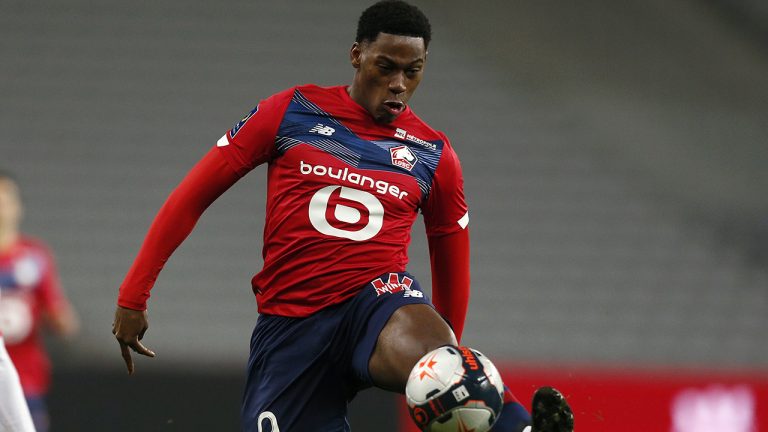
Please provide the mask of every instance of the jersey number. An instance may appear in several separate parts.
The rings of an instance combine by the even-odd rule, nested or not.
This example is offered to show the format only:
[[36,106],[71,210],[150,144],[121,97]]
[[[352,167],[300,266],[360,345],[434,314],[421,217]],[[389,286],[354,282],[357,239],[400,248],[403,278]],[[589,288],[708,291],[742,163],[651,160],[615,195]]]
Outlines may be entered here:
[[[309,207],[309,218],[314,228],[321,233],[326,235],[349,239],[355,241],[365,241],[375,236],[381,230],[383,223],[384,209],[380,201],[370,193],[352,188],[341,186],[327,186],[317,191],[311,199]],[[341,189],[338,196],[342,199],[352,201],[364,206],[368,214],[368,222],[364,227],[354,231],[342,229],[332,226],[327,218],[327,213],[330,197],[337,189]],[[341,204],[336,204],[333,213],[335,219],[341,222],[352,224],[359,222],[362,218],[362,214],[358,209]]]
[[271,427],[269,432],[279,432],[279,429],[275,415],[269,411],[264,411],[259,415],[258,420],[258,432],[263,432],[262,424],[265,419],[268,420]]

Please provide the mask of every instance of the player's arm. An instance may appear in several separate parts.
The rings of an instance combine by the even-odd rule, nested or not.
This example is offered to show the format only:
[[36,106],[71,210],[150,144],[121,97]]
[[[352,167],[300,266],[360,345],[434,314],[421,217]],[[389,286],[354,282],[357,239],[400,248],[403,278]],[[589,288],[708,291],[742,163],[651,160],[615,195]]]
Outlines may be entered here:
[[470,295],[470,275],[469,232],[467,228],[456,232],[440,236],[428,236],[428,240],[432,274],[432,301],[438,312],[450,322],[458,341],[461,341]]
[[155,354],[140,342],[148,327],[146,308],[151,289],[159,273],[170,256],[189,234],[206,208],[243,176],[256,167],[277,157],[275,138],[285,112],[294,94],[294,89],[288,89],[263,100],[218,141],[215,147],[197,163],[168,198],[153,222],[136,259],[121,286],[113,326],[113,333],[120,344],[122,354],[129,372],[134,370],[130,350],[153,358]]
[[438,312],[449,321],[459,342],[462,335],[468,306],[470,289],[470,267],[468,219],[468,211],[464,196],[462,171],[457,157],[446,138],[443,153],[434,176],[430,196],[422,209],[427,232],[432,274],[432,300]]
[[46,267],[42,283],[38,292],[40,296],[40,303],[42,307],[42,317],[47,327],[55,334],[60,337],[67,338],[73,337],[79,330],[80,324],[78,316],[75,310],[67,299],[62,289],[54,257],[50,251],[46,249],[45,254]]
[[205,209],[236,182],[241,177],[230,165],[220,151],[215,147],[200,160],[171,194],[154,219],[141,248],[120,289],[113,327],[113,333],[120,344],[121,352],[129,373],[133,374],[134,368],[130,350],[149,357],[154,357],[154,352],[145,347],[140,341],[148,327],[146,303],[150,295],[150,291],[159,273],[170,256],[190,233]]
[[62,302],[57,308],[45,312],[43,316],[48,327],[58,336],[67,339],[71,338],[77,334],[80,328],[80,322],[77,314],[72,306],[69,302]]

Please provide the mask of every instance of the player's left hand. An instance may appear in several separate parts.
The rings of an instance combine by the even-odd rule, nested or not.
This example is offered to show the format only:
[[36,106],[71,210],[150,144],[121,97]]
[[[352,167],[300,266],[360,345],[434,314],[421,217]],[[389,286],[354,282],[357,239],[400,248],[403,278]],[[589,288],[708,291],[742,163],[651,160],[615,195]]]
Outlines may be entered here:
[[147,310],[139,311],[118,306],[115,313],[112,332],[115,336],[120,346],[122,356],[126,364],[129,374],[133,374],[134,370],[134,365],[129,348],[139,354],[151,357],[155,357],[155,353],[143,345],[140,341],[148,328],[148,319]]

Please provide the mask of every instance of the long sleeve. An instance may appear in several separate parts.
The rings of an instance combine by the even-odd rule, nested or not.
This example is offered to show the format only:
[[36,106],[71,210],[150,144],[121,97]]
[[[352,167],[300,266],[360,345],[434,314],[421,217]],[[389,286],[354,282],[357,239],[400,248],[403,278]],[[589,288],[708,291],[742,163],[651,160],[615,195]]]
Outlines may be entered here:
[[468,227],[469,221],[468,207],[464,198],[462,170],[458,158],[448,142],[447,137],[443,136],[445,143],[442,156],[433,179],[432,189],[427,201],[422,208],[429,246],[432,275],[432,300],[436,308],[451,324],[459,341],[463,331],[469,299],[470,283],[470,247]]
[[470,295],[470,245],[468,228],[451,234],[428,237],[432,271],[432,300],[436,308],[451,324],[458,340],[461,341]]
[[146,309],[150,291],[164,265],[174,251],[188,237],[204,210],[239,179],[240,175],[233,169],[219,150],[215,146],[194,166],[183,180],[171,194],[154,219],[141,248],[134,262],[121,285],[118,300],[119,306],[137,310]]

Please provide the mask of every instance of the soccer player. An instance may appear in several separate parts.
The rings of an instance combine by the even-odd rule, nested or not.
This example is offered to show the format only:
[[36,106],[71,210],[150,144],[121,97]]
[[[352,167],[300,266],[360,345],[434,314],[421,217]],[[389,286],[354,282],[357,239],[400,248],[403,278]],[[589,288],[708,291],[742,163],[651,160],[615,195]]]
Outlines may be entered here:
[[62,337],[70,337],[78,330],[78,319],[72,307],[62,293],[52,255],[47,247],[41,242],[21,234],[19,229],[23,211],[17,183],[10,174],[0,172],[0,289],[2,296],[0,303],[0,324],[8,353],[16,368],[36,429],[40,432],[48,430],[48,415],[45,400],[50,384],[50,363],[42,344],[41,331],[45,327]]
[[[413,365],[426,353],[443,345],[457,345],[462,333],[469,296],[469,219],[459,161],[446,136],[420,120],[407,104],[423,77],[431,34],[430,23],[420,10],[402,1],[382,1],[363,11],[349,58],[355,74],[349,86],[321,87],[306,84],[288,89],[263,100],[225,134],[174,190],[155,218],[139,253],[120,288],[113,330],[130,374],[135,369],[130,350],[153,358],[154,353],[140,342],[148,326],[146,307],[151,289],[164,263],[190,232],[204,210],[239,179],[260,164],[268,163],[267,213],[264,232],[264,268],[251,280],[260,313],[252,336],[249,369],[241,414],[245,431],[347,431],[346,405],[360,389],[373,386],[402,393]],[[411,227],[419,211],[424,215],[433,275],[432,302],[428,299],[413,276],[405,271]],[[559,392],[539,395],[534,413],[533,431],[570,431],[573,417]],[[507,391],[507,404],[495,431],[520,431],[531,422],[528,414]]]

